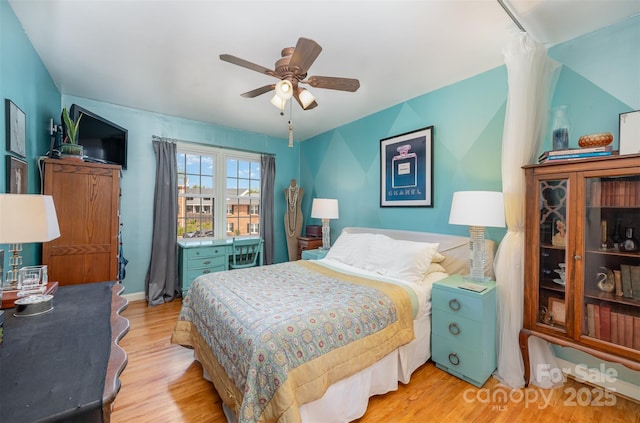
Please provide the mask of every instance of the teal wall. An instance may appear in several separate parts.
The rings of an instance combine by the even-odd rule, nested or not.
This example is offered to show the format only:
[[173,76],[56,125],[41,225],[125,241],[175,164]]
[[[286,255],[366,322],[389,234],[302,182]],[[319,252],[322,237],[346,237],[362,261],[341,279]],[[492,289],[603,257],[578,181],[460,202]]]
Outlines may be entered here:
[[281,262],[287,259],[285,234],[283,218],[285,210],[284,202],[280,201],[283,190],[289,185],[291,178],[296,178],[299,173],[299,143],[289,149],[287,140],[274,138],[259,134],[236,130],[195,121],[129,108],[92,100],[65,95],[62,99],[63,105],[69,107],[74,103],[128,129],[128,167],[122,173],[121,189],[122,193],[120,206],[123,237],[124,256],[128,259],[124,283],[127,293],[143,292],[145,278],[150,259],[151,246],[155,176],[155,158],[152,143],[153,135],[203,144],[234,148],[264,153],[274,154],[276,158],[275,205],[275,262]]
[[[448,225],[449,212],[453,191],[474,189],[501,190],[501,144],[507,93],[506,71],[504,66],[402,103],[302,142],[301,153],[301,185],[310,195],[304,197],[303,210],[309,223],[318,224],[317,219],[310,219],[312,197],[338,198],[340,218],[331,222],[333,238],[346,226],[363,226],[437,232],[467,235],[468,227]],[[380,208],[380,139],[425,127],[434,125],[433,170],[433,207]],[[489,229],[489,237],[500,240],[505,231],[500,229]]]
[[[26,159],[28,167],[28,193],[40,193],[40,180],[36,158],[48,150],[50,140],[48,128],[50,118],[60,114],[60,94],[47,71],[23,30],[12,9],[5,0],[0,0],[0,96],[2,112],[0,114],[0,135],[3,154],[0,163],[0,192],[6,192],[6,155],[11,154],[4,148],[6,140],[5,99],[9,99],[26,114]],[[25,244],[23,252],[24,265],[39,265],[41,249],[39,244]],[[0,249],[5,250],[5,271],[8,261],[7,245],[1,245]]]

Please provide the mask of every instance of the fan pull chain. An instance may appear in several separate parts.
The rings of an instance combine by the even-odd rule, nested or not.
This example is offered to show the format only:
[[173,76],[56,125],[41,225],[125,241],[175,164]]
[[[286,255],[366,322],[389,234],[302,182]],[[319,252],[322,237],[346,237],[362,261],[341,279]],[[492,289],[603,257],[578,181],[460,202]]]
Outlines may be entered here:
[[288,143],[289,148],[293,148],[293,133],[292,114],[292,104],[293,102],[291,100],[290,105],[290,118],[288,124],[289,134],[288,132],[289,137],[288,139],[289,143],[289,145]]

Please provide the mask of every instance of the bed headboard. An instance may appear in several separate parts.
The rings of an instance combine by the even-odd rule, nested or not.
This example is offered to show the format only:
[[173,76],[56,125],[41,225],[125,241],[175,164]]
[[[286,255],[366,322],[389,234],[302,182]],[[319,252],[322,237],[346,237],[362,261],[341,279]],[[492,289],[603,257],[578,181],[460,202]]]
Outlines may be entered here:
[[[470,238],[462,236],[435,233],[411,231],[387,229],[356,227],[347,227],[342,230],[349,233],[367,233],[382,234],[394,239],[434,243],[439,243],[438,251],[445,256],[445,260],[440,264],[446,269],[449,274],[457,274],[468,275],[470,270],[470,257],[469,246]],[[494,280],[493,264],[496,248],[496,242],[486,239],[485,242],[486,262],[485,267],[485,274]]]

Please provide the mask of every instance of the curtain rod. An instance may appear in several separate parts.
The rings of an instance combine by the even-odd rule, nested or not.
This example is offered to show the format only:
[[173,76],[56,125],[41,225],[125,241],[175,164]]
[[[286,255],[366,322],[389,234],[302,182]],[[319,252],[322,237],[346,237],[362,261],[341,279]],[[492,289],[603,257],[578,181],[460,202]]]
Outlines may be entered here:
[[526,32],[527,32],[523,26],[520,23],[515,16],[510,10],[504,3],[504,0],[497,0],[497,1],[506,13],[521,31]]
[[197,144],[198,145],[209,147],[241,152],[273,156],[275,157],[275,154],[252,150],[235,148],[231,147],[204,143],[177,139],[152,135],[152,141],[157,141],[177,143]]

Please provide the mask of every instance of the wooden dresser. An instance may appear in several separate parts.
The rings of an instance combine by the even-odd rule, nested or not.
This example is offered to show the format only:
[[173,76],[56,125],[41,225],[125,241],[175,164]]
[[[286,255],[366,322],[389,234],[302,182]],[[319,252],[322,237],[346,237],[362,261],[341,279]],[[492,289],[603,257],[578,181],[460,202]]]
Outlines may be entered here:
[[113,165],[88,163],[77,160],[53,159],[44,159],[44,194],[53,195],[61,236],[53,241],[43,244],[43,264],[48,265],[49,280],[59,281],[60,286],[93,282],[114,281],[118,279],[120,170],[120,165]]

